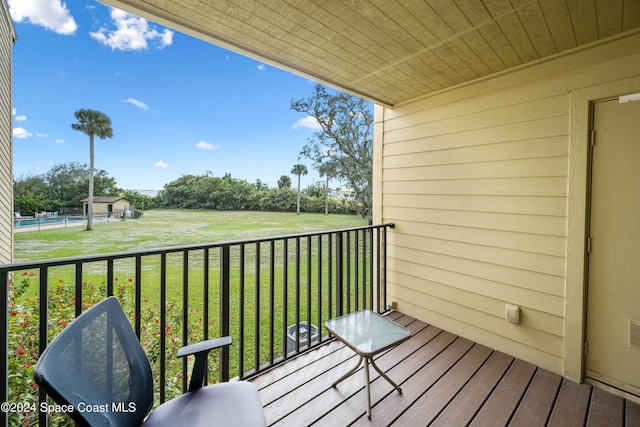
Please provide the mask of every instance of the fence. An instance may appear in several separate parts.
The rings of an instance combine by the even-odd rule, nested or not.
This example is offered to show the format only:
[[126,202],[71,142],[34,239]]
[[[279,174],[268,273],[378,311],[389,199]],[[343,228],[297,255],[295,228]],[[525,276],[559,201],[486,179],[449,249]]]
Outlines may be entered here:
[[[175,350],[180,346],[218,336],[232,336],[233,346],[210,359],[208,381],[226,380],[232,377],[246,378],[330,339],[322,327],[327,319],[365,308],[381,312],[386,310],[386,252],[387,232],[394,224],[382,224],[355,228],[254,239],[13,264],[0,266],[0,280],[10,285],[0,287],[0,296],[4,302],[0,320],[6,327],[0,338],[4,354],[1,368],[8,379],[13,360],[28,351],[36,359],[59,330],[89,306],[108,295],[118,295],[150,360],[156,379],[157,404],[186,390],[188,361],[175,359]],[[0,387],[5,402],[12,402],[18,392],[10,381],[4,380]],[[32,327],[33,343],[21,337],[22,330]],[[46,424],[46,414],[39,412],[41,426]],[[40,402],[46,402],[46,396],[33,396]],[[33,324],[24,319],[31,312]],[[24,348],[28,344],[36,348]]]

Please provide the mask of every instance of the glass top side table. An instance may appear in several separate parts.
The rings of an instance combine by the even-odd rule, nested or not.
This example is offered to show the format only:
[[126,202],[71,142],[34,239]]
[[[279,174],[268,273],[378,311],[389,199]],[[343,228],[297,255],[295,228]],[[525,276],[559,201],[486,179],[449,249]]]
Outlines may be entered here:
[[411,334],[409,330],[374,312],[367,310],[363,310],[326,321],[325,326],[329,332],[360,356],[359,360],[356,366],[332,384],[334,387],[355,372],[364,359],[365,382],[367,394],[367,416],[371,419],[371,400],[370,393],[369,364],[401,394],[402,389],[377,367],[373,358],[376,354],[396,346],[410,338]]

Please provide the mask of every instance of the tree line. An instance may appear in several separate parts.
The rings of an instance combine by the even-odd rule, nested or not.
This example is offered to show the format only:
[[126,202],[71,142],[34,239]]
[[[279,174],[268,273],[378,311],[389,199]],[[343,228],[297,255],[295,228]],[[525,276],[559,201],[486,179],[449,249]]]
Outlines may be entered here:
[[[286,176],[281,177],[278,188],[272,188],[259,181],[252,183],[245,180],[233,178],[230,174],[226,174],[222,177],[216,177],[209,173],[202,175],[185,175],[165,185],[163,190],[158,194],[156,202],[159,206],[167,208],[233,210],[271,211],[276,212],[296,212],[299,193],[291,188]],[[323,190],[312,186],[300,193],[300,212],[325,212],[325,199]],[[352,200],[342,199],[328,199],[329,213],[356,214],[358,204]]]
[[[127,199],[136,209],[170,208],[197,209],[240,210],[296,212],[298,192],[291,188],[291,179],[285,175],[280,178],[277,188],[272,188],[258,180],[253,183],[232,177],[229,173],[220,178],[209,173],[202,175],[185,175],[165,185],[155,198],[134,191],[118,188],[116,180],[104,170],[96,169],[94,175],[94,194],[102,196],[118,196]],[[87,197],[89,185],[89,166],[75,161],[52,166],[46,173],[18,178],[14,182],[14,211],[26,216],[42,211],[57,212],[61,214],[82,214],[82,200]],[[300,211],[305,212],[325,212],[325,202],[330,213],[354,214],[358,211],[357,203],[352,200],[340,199],[330,199],[326,202],[324,188],[311,186],[300,193]]]

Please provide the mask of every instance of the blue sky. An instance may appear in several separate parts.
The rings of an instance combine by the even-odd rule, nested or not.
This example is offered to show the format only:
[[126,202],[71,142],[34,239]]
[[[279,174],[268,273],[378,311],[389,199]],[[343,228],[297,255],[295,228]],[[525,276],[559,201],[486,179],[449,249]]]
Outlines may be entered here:
[[315,82],[261,63],[96,2],[48,0],[8,0],[18,37],[13,49],[13,100],[14,176],[18,177],[46,172],[51,165],[70,161],[89,162],[88,136],[71,129],[76,109],[87,108],[102,111],[112,119],[114,138],[95,141],[96,168],[107,170],[121,188],[139,190],[159,190],[167,183],[185,174],[203,174],[209,171],[217,177],[229,172],[233,177],[276,185],[280,176],[289,175],[293,165],[299,162],[308,165],[309,173],[302,181],[304,187],[320,179],[307,159],[298,159],[299,153],[316,124],[314,120],[289,109],[290,100],[311,96]]

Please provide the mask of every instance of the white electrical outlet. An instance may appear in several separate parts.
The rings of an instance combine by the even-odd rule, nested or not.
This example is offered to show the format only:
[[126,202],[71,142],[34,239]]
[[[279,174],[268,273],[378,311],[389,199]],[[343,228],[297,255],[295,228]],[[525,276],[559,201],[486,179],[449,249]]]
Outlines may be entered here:
[[505,319],[511,323],[515,324],[519,324],[520,322],[520,307],[516,305],[510,304],[506,304],[505,315]]

